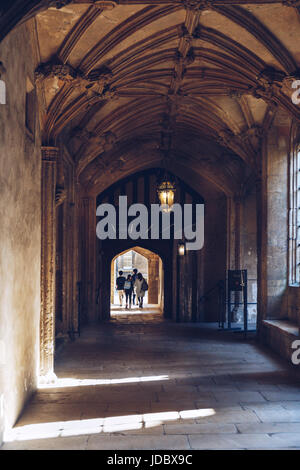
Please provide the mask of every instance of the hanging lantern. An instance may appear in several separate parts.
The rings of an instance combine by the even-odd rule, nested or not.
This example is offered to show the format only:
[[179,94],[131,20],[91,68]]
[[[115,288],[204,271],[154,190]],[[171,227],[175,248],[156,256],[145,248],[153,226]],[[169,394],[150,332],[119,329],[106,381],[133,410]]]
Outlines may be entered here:
[[175,193],[176,189],[174,180],[173,182],[170,177],[166,177],[158,184],[157,191],[159,200],[161,205],[166,207],[163,209],[166,213],[170,211],[174,203]]

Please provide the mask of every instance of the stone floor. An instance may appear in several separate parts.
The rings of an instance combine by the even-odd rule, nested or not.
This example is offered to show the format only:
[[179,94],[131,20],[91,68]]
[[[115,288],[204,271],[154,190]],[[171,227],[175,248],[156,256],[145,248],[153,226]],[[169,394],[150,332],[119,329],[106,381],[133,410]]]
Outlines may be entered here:
[[152,310],[145,310],[143,314],[136,312],[132,315],[114,313],[112,321],[103,325],[86,327],[80,339],[66,345],[56,362],[57,384],[52,388],[41,388],[28,405],[16,426],[7,437],[3,449],[152,449],[300,449],[300,377],[297,370],[289,366],[267,351],[259,348],[251,337],[245,341],[241,334],[215,331],[190,324],[176,324],[164,321]]

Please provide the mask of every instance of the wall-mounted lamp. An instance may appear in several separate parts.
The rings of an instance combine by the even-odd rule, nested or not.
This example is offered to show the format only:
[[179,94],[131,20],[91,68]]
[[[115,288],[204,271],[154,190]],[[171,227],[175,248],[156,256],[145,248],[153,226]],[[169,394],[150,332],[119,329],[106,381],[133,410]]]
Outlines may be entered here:
[[186,251],[185,243],[184,242],[180,242],[178,245],[178,255],[180,256],[184,256]]

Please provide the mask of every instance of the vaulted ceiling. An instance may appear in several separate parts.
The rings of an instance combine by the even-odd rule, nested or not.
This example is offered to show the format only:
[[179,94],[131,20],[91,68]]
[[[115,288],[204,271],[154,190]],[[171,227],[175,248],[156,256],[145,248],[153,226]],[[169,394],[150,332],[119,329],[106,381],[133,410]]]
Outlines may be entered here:
[[44,107],[43,122],[43,140],[45,145],[54,145],[62,138],[76,164],[79,180],[91,189],[97,185],[104,174],[131,171],[156,164],[167,156],[170,167],[188,166],[212,179],[221,189],[231,187],[235,192],[256,173],[262,137],[268,129],[277,113],[288,113],[296,119],[300,119],[300,109],[291,102],[292,80],[299,78],[300,46],[299,0],[274,1],[186,0],[167,1],[127,0],[98,2],[77,0],[73,2],[56,2],[56,7],[49,8],[35,15],[31,21],[38,46],[40,65],[36,72],[37,86]]

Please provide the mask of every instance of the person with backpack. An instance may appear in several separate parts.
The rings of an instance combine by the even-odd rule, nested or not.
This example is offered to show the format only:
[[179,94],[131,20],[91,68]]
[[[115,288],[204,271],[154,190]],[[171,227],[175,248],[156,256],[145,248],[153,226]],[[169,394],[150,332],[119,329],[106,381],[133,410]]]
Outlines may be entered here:
[[128,303],[129,305],[129,309],[131,309],[132,295],[134,288],[134,284],[132,278],[133,277],[129,274],[127,277],[127,280],[125,281],[124,288],[126,299],[126,304],[125,308],[128,309]]
[[123,298],[124,294],[124,286],[126,279],[123,275],[123,271],[119,271],[119,276],[116,280],[116,290],[118,291],[119,297],[120,307],[122,307]]
[[145,293],[148,289],[148,285],[146,281],[143,277],[141,273],[138,273],[135,283],[136,292],[136,296],[137,296],[139,304],[139,308],[143,308],[143,299],[145,295]]

